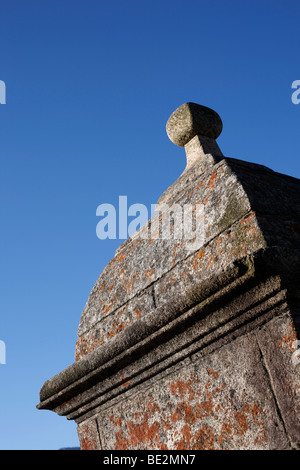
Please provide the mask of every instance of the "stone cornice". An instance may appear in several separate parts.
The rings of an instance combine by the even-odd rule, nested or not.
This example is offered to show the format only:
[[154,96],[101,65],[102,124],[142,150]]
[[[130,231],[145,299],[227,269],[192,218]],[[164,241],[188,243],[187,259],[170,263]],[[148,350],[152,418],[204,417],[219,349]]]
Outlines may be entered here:
[[[242,314],[247,316],[246,322],[249,322],[249,311],[254,308],[250,316],[257,317],[268,310],[271,298],[272,309],[277,304],[282,304],[286,299],[286,291],[282,281],[288,274],[289,258],[293,259],[294,267],[299,259],[299,253],[283,252],[276,248],[266,248],[235,262],[217,275],[204,281],[159,307],[155,311],[136,322],[111,340],[108,344],[101,346],[46,382],[40,392],[40,402],[36,408],[53,410],[72,419],[83,415],[96,406],[125,391],[123,386],[131,382],[131,387],[140,380],[144,380],[166,366],[163,361],[175,362],[184,358],[184,350],[191,352],[191,345],[197,343],[196,350],[238,328],[244,323],[237,321],[231,324],[232,319]],[[248,304],[240,305],[237,301],[236,305],[224,310],[224,306],[256,286],[259,280],[266,280],[273,276],[271,287],[265,287],[254,297],[249,297]],[[131,367],[131,376],[127,374],[125,380],[123,372],[135,363],[135,367]],[[159,353],[148,358],[148,353],[156,349]],[[164,345],[171,341],[175,344],[167,349]],[[213,316],[220,308],[224,313]],[[196,329],[192,326],[201,321]],[[290,275],[296,270],[291,267]]]

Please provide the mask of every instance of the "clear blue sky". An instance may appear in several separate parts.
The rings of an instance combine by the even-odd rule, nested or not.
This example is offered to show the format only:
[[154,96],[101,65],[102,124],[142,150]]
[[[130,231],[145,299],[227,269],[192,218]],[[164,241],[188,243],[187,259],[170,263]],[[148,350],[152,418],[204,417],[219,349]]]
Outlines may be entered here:
[[0,449],[53,449],[78,445],[76,425],[50,411],[38,411],[39,391],[44,381],[73,363],[77,330],[82,310],[95,281],[114,253],[121,240],[99,240],[96,235],[96,207],[103,203],[117,204],[119,195],[128,195],[128,204],[141,203],[150,206],[181,173],[185,164],[184,151],[170,142],[165,131],[165,124],[172,111],[184,102],[193,101],[213,108],[221,115],[224,127],[218,142],[225,155],[262,164],[283,173],[300,178],[300,106],[291,103],[292,81],[300,79],[299,60],[299,29],[300,7],[298,0],[26,0],[1,0],[0,7],[0,79],[6,83],[6,105],[0,105],[1,171],[0,176],[1,261],[0,338],[6,345],[6,364],[0,364]]

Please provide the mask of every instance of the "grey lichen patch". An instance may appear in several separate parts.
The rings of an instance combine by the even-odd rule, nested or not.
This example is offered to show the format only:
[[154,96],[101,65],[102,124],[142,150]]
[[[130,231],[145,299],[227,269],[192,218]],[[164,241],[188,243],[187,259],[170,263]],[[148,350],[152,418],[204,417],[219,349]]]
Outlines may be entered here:
[[238,198],[238,196],[235,192],[228,195],[227,202],[225,209],[220,219],[217,221],[218,229],[220,233],[226,230],[231,226],[233,222],[240,219],[246,214],[250,207],[247,199],[244,203],[244,199]]
[[222,131],[223,125],[220,116],[213,110],[204,106],[193,103],[185,103],[174,111],[168,120],[166,128],[168,136],[172,142],[179,146],[184,147],[191,139],[197,135],[201,135],[212,139],[216,139]]
[[228,271],[221,273],[213,278],[205,281],[199,285],[194,285],[190,286],[187,290],[186,295],[189,300],[190,304],[202,304],[210,301],[214,298],[221,288],[225,286],[234,280],[245,272],[249,269],[249,265],[241,263],[237,263],[231,267]]

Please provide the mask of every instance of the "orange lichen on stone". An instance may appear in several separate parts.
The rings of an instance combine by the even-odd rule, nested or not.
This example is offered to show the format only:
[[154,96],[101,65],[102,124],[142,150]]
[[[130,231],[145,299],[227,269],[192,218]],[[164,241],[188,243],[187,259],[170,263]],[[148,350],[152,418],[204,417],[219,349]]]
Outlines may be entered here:
[[84,450],[94,450],[95,448],[95,440],[91,441],[86,437],[83,437],[81,441],[81,449]]
[[291,321],[289,325],[290,329],[288,333],[283,335],[282,337],[278,342],[278,347],[286,349],[290,352],[294,352],[295,348],[295,342],[297,339],[297,332],[293,323]]
[[206,250],[202,249],[198,251],[192,259],[192,266],[194,271],[198,271],[200,266],[200,264],[201,266],[203,261],[202,261],[205,256],[205,251]]
[[75,361],[77,361],[81,359],[84,355],[88,354],[104,344],[104,340],[102,338],[98,338],[94,336],[90,337],[81,336],[81,337],[77,339],[76,344]]
[[141,309],[140,311],[137,307],[136,309],[135,307],[134,312],[136,315],[136,319],[138,320],[141,316],[141,312],[142,314]]
[[114,448],[119,450],[134,449],[171,449],[182,450],[227,449],[235,442],[242,447],[246,445],[250,435],[254,443],[259,448],[263,448],[267,438],[264,420],[264,414],[256,402],[246,402],[247,396],[244,390],[239,400],[243,400],[239,407],[231,401],[230,390],[221,379],[218,372],[212,368],[207,368],[205,381],[197,375],[193,374],[185,380],[181,379],[170,383],[169,387],[170,393],[168,402],[157,402],[152,396],[145,402],[141,402],[139,408],[127,413],[127,418],[122,421],[111,420],[117,428],[115,435]]
[[122,374],[121,379],[124,381],[121,385],[121,387],[125,388],[126,387],[132,383],[132,380],[126,380],[126,379]]
[[121,416],[119,416],[116,418],[115,419],[114,415],[110,415],[109,418],[111,422],[115,425],[122,426],[122,420]]
[[143,278],[144,278],[148,280],[152,280],[151,279],[154,274],[154,269],[153,268],[145,270],[143,274]]
[[180,243],[177,243],[174,247],[172,252],[173,258],[170,263],[171,266],[174,266],[176,261],[177,252],[180,247]]
[[178,443],[175,450],[215,450],[216,448],[215,446],[216,438],[211,428],[207,425],[202,426],[195,434],[192,434],[191,429],[189,425],[182,426],[182,439]]
[[106,337],[107,339],[112,338],[121,331],[123,331],[126,327],[127,325],[123,321],[119,323],[117,321],[113,323],[113,327],[114,329],[110,331],[110,332],[106,334]]
[[200,403],[196,403],[195,407],[196,413],[196,417],[199,419],[210,416],[218,409],[214,408],[216,409],[213,408],[214,405],[212,400],[208,400]]
[[134,284],[138,277],[139,277],[139,273],[134,273],[136,274],[133,274],[125,280],[123,284],[123,288],[126,292],[127,294],[131,292],[133,289]]
[[194,424],[196,421],[196,415],[192,406],[187,404],[186,402],[183,402],[179,403],[175,409],[175,410],[171,417],[171,421],[174,423],[180,420],[184,420],[187,424]]
[[234,418],[235,420],[237,425],[236,426],[235,432],[240,435],[242,435],[246,432],[249,427],[247,420],[247,418],[245,412],[239,411],[238,411],[234,414]]
[[110,312],[110,311],[112,307],[112,305],[109,305],[107,308],[105,305],[102,307],[102,311],[103,309],[106,315]]
[[180,398],[184,398],[187,393],[189,401],[193,400],[195,396],[195,392],[193,386],[192,388],[192,384],[199,383],[199,380],[194,377],[192,377],[187,381],[185,382],[180,380],[175,383],[172,382],[170,385],[170,391],[172,395],[179,394]]
[[212,190],[213,189],[216,187],[217,182],[216,180],[218,175],[217,174],[217,170],[215,170],[210,177],[208,182],[207,187]]
[[105,283],[102,283],[96,293],[97,296],[104,288],[105,287]]
[[135,422],[132,420],[127,421],[126,429],[128,437],[124,437],[122,428],[115,433],[115,449],[120,450],[126,450],[132,448],[150,449],[157,448],[166,450],[165,444],[160,442],[160,432],[161,422],[153,418],[153,414],[161,412],[159,405],[150,397],[148,401],[145,405],[146,409],[142,416],[141,422]]
[[213,378],[217,379],[219,376],[218,372],[216,372],[212,369],[209,369],[208,372],[208,374],[213,376]]
[[82,450],[94,450],[97,448],[95,438],[91,438],[90,433],[88,428],[86,427],[81,431],[82,433],[80,441],[80,446]]

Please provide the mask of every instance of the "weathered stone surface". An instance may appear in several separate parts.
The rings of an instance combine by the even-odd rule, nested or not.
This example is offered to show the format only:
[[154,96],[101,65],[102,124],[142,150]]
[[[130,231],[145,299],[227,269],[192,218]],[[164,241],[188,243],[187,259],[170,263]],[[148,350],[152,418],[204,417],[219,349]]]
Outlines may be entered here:
[[208,137],[215,140],[221,134],[223,126],[220,116],[213,110],[204,106],[193,103],[185,103],[175,110],[170,117],[167,123],[166,128],[168,136],[172,142],[179,146],[184,147],[191,139],[197,135]]
[[[79,341],[96,324],[104,323],[106,318],[113,315],[118,325],[130,324],[126,315],[135,308],[131,306],[136,296],[152,285],[155,293],[171,288],[179,283],[184,284],[200,281],[222,269],[235,259],[266,246],[265,239],[257,222],[255,212],[251,211],[249,200],[230,166],[223,160],[214,166],[212,170],[198,179],[196,186],[176,186],[172,195],[172,204],[193,204],[200,204],[204,205],[205,223],[205,238],[201,246],[190,250],[190,241],[172,239],[138,239],[126,242],[119,249],[117,254],[103,271],[93,289],[83,312],[78,331]],[[112,333],[103,328],[99,342],[105,342]],[[142,314],[151,311],[151,302],[147,301],[139,310]],[[163,301],[164,296],[155,296],[157,305]],[[81,357],[77,350],[76,357]],[[148,299],[152,297],[148,293]],[[118,326],[113,329],[114,333]]]
[[254,334],[238,338],[229,344],[200,359],[191,358],[170,375],[163,376],[149,387],[130,397],[130,401],[135,403],[135,407],[130,407],[125,399],[105,410],[98,418],[101,423],[101,437],[108,449],[173,449],[177,450],[258,449],[285,449],[289,447],[283,424],[277,413],[275,400],[269,384],[269,379],[261,361],[259,349]]
[[[95,349],[109,341],[116,335],[129,326],[134,324],[140,317],[149,313],[155,309],[154,294],[153,287],[147,287],[144,292],[140,293],[117,309],[113,309],[111,313],[108,313],[97,321],[97,316],[95,322],[80,335],[76,343],[75,361],[78,360]],[[109,306],[105,308],[109,311]]]
[[[103,423],[108,415],[107,407],[113,407],[122,400],[134,401],[135,417],[141,417],[139,400],[130,393],[141,393],[141,398],[148,395],[144,388],[150,389],[153,398],[153,386],[158,383],[161,377],[173,377],[173,368],[187,370],[190,362],[199,363],[199,371],[203,369],[203,363],[217,351],[219,366],[223,371],[223,357],[231,351],[231,367],[234,381],[241,382],[236,373],[236,363],[240,361],[241,352],[234,342],[236,338],[249,335],[253,338],[253,332],[260,332],[261,327],[278,315],[287,315],[288,306],[283,272],[274,277],[269,277],[273,269],[280,264],[280,254],[275,252],[270,253],[264,250],[256,260],[246,259],[215,279],[208,282],[195,290],[191,290],[185,299],[178,299],[157,310],[156,317],[150,316],[146,322],[139,319],[136,324],[123,331],[110,342],[110,351],[103,346],[73,365],[73,373],[62,375],[48,381],[41,392],[41,398],[47,407],[78,421],[81,430],[84,422],[96,413],[101,424],[98,428],[105,449],[111,448],[105,433],[107,428]],[[259,430],[249,430],[244,440],[236,437],[236,432],[232,432],[232,442],[228,439],[219,447],[221,434],[214,434],[219,443],[211,444],[217,448],[284,448],[288,446],[289,436],[282,436],[281,424],[282,418],[271,410],[266,411],[258,396],[270,396],[270,377],[262,382],[255,379],[251,383],[256,399],[252,407],[245,401],[241,402],[230,417],[214,412],[214,417],[219,427],[223,421],[225,428],[240,414],[246,420],[245,429],[250,427],[250,417],[260,402],[263,411]],[[183,444],[182,439],[188,429],[184,423],[176,435],[179,438],[168,448],[177,448]],[[259,356],[263,365],[261,349],[254,354],[251,348],[246,349],[245,355]],[[186,449],[191,442],[195,449],[196,444],[195,437],[190,429]],[[166,419],[164,401],[160,404],[162,412],[161,433]],[[125,436],[129,428],[124,417],[122,431]],[[156,441],[156,448],[164,448],[165,443]],[[127,439],[117,444],[117,448],[123,448]],[[135,440],[128,442],[128,448],[133,448]],[[258,436],[263,433],[263,429],[267,429],[260,442]],[[225,400],[222,388],[219,400]],[[141,448],[144,442],[138,442],[135,448]],[[140,427],[141,422],[136,420],[136,430]],[[263,392],[259,392],[259,387],[268,387]],[[249,375],[249,363],[244,372]],[[189,380],[192,385],[193,372]],[[161,382],[164,389],[160,396],[167,390]],[[173,402],[171,409],[177,409]],[[225,369],[224,377],[229,373]],[[289,323],[293,320],[289,315]],[[220,410],[216,403],[216,411]],[[113,340],[116,344],[112,349]],[[127,354],[120,354],[122,350]]]
[[78,434],[80,445],[81,450],[102,450],[100,442],[100,437],[98,431],[98,427],[97,420],[92,418],[82,423],[78,427]]
[[[122,244],[97,281],[89,297],[80,321],[76,346],[76,362],[48,381],[41,388],[39,408],[52,410],[77,422],[81,449],[284,449],[299,448],[299,365],[293,363],[292,357],[299,329],[300,225],[300,181],[274,172],[262,166],[223,156],[214,140],[221,131],[220,122],[214,113],[188,104],[176,110],[168,125],[184,144],[187,156],[187,167],[178,180],[165,191],[157,203],[165,205],[163,214],[155,216],[133,236]],[[189,239],[163,238],[158,236],[166,226],[170,234],[175,232],[175,225],[168,226],[169,210],[175,206],[203,207],[203,236],[191,245]],[[154,228],[158,228],[157,236],[145,237]],[[204,132],[206,124],[210,131]]]
[[[199,174],[196,183],[192,175],[187,175],[170,188],[164,198],[158,203],[181,204],[203,204],[205,216],[205,242],[192,252],[188,249],[189,243],[184,240],[169,239],[129,240],[124,243],[100,276],[90,295],[82,316],[78,331],[79,338],[76,350],[76,359],[81,358],[84,351],[91,352],[93,348],[105,342],[132,322],[134,318],[150,312],[167,298],[173,290],[202,280],[225,268],[230,262],[266,246],[282,244],[297,247],[300,241],[300,213],[298,197],[294,179],[274,173],[259,166],[242,164],[233,160],[223,159],[204,175]],[[292,189],[288,194],[284,189],[288,183]],[[274,205],[274,201],[280,198],[280,206]],[[95,339],[92,343],[86,339],[92,335]],[[91,331],[93,327],[97,330],[93,335]],[[186,181],[190,176],[192,183]],[[197,164],[194,170],[197,174]]]
[[270,380],[277,403],[278,413],[281,417],[293,447],[296,448],[300,445],[300,423],[299,419],[300,407],[300,364],[293,364],[292,356],[296,349],[295,344],[298,337],[295,325],[295,316],[286,314],[277,318],[265,325],[258,333],[258,339],[260,348],[263,354],[264,362],[266,368],[270,376]]

